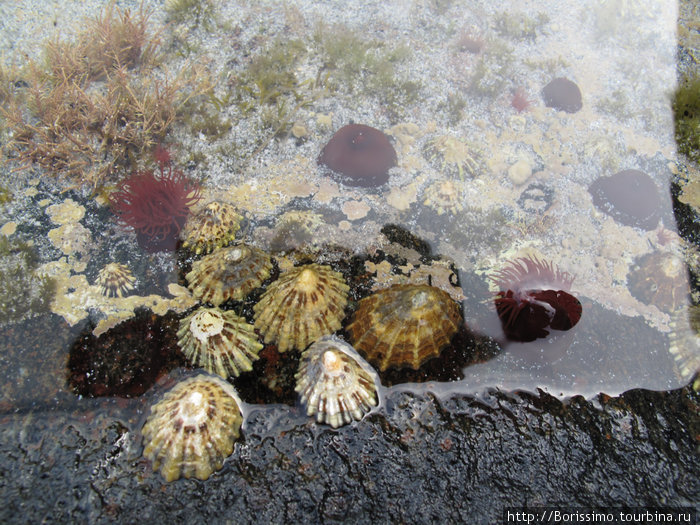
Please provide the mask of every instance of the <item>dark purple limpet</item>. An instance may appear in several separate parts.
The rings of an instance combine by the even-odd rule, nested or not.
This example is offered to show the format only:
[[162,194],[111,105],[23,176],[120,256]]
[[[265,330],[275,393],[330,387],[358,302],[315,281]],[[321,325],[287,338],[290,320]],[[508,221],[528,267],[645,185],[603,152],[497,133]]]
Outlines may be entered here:
[[596,208],[611,216],[619,223],[629,226],[637,227],[649,231],[657,227],[660,218],[661,200],[658,189],[652,178],[645,173],[638,170],[628,169],[609,176],[599,178],[590,185],[589,190]]
[[320,153],[316,163],[330,168],[336,175],[339,181],[347,185],[368,187],[379,186],[387,182],[389,178],[389,169],[397,165],[397,155],[388,137],[378,129],[359,124],[351,124],[343,127],[336,132]]
[[582,96],[579,87],[573,82],[566,78],[560,77],[554,79],[545,86],[542,91],[542,95],[546,106],[570,113],[574,113],[578,111],[582,108]]

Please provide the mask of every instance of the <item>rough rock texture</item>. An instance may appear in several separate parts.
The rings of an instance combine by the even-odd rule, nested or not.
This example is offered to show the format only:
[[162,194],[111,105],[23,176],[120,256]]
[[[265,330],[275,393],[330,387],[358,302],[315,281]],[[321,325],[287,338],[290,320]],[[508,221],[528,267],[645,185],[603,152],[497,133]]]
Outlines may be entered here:
[[182,480],[167,485],[141,457],[139,416],[127,416],[140,401],[91,401],[94,411],[12,414],[0,417],[0,522],[132,522],[209,523],[227,519],[235,523],[331,522],[428,523],[446,522],[497,523],[505,506],[565,503],[573,506],[692,505],[700,499],[699,464],[697,450],[699,394],[687,389],[666,393],[631,391],[616,399],[602,396],[591,402],[576,397],[565,404],[547,394],[488,392],[478,397],[454,397],[441,402],[429,394],[391,393],[380,410],[356,424],[335,431],[303,418],[298,409],[278,405],[252,409],[243,428],[243,437],[221,471],[205,482]]

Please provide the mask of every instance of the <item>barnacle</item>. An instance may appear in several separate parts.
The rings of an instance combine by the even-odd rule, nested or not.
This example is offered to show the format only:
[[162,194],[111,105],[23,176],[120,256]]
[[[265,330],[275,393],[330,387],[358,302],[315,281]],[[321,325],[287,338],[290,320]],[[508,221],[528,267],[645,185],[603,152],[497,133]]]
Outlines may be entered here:
[[426,361],[438,355],[457,331],[461,323],[459,307],[446,292],[428,285],[397,284],[362,299],[347,330],[354,347],[379,369],[411,367],[416,370]]
[[201,480],[207,479],[214,471],[222,468],[224,460],[232,453],[242,422],[239,399],[232,385],[217,377],[201,374],[176,384],[158,403],[151,407],[151,412],[142,430],[144,446],[143,456],[153,462],[153,470],[159,470],[167,483],[182,477],[189,478],[193,476]]
[[216,248],[225,246],[234,239],[243,217],[238,213],[233,205],[224,202],[214,201],[209,203],[195,214],[189,216],[181,233],[181,238],[183,242],[183,247],[192,249],[196,254],[212,252]]
[[190,361],[211,373],[215,373],[225,379],[230,375],[238,376],[241,372],[252,370],[252,363],[258,358],[258,354],[263,345],[259,343],[253,327],[232,311],[224,311],[217,308],[209,308],[201,307],[181,321],[178,333],[179,344],[183,351]]
[[377,403],[376,384],[376,374],[349,344],[333,336],[328,336],[320,339],[303,351],[296,376],[297,384],[295,389],[300,395],[301,401],[305,405],[308,416],[316,416],[317,422],[328,424],[335,428],[362,418]]
[[231,247],[219,249],[192,264],[192,269],[186,276],[190,290],[197,297],[202,300],[218,306],[228,299],[238,300],[242,299],[269,277],[272,266],[270,258],[266,253],[259,249],[248,245],[241,244]]
[[349,289],[341,274],[332,270],[329,266],[310,264],[292,269],[285,274],[277,281],[271,284],[254,307],[255,315],[255,326],[264,337],[265,343],[275,342],[280,353],[293,348],[303,349],[322,336],[333,333],[339,329],[343,318]]

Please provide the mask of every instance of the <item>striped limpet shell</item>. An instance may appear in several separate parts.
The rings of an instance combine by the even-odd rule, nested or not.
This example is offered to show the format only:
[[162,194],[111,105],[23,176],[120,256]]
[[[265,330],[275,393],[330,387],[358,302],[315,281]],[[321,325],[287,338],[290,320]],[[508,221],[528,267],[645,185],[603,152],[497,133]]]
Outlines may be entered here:
[[194,364],[203,368],[209,372],[217,374],[225,379],[230,375],[237,376],[242,372],[252,370],[252,363],[259,358],[258,354],[263,346],[258,340],[253,327],[233,311],[224,311],[218,308],[210,308],[200,307],[181,321],[177,335],[179,345],[188,359]]
[[308,416],[315,416],[318,423],[325,423],[334,428],[359,420],[377,404],[376,373],[349,344],[334,336],[328,336],[320,339],[303,351],[296,376],[297,383],[295,389],[300,394],[301,402],[305,405]]
[[239,399],[232,385],[218,377],[201,374],[180,382],[164,395],[163,399],[151,407],[151,412],[142,430],[144,446],[143,456],[152,461],[153,471],[159,470],[167,483],[183,477],[205,480],[215,471],[221,469],[226,458],[232,453],[242,422]]
[[228,299],[240,300],[246,297],[251,291],[260,286],[263,281],[269,277],[272,265],[269,255],[257,248],[243,244],[219,249],[192,264],[192,269],[186,276],[189,287],[195,297],[203,301],[218,306]]
[[233,240],[239,229],[243,217],[239,214],[234,206],[224,202],[212,201],[196,213],[189,216],[180,235],[183,242],[183,248],[189,248],[197,254],[211,252],[216,248],[225,246]]
[[409,367],[417,369],[428,360],[439,355],[442,350],[458,330],[462,321],[458,305],[445,291],[428,285],[398,284],[377,292],[360,300],[352,322],[346,327],[353,346],[371,363],[382,371],[388,368],[400,368]]
[[293,348],[303,349],[324,335],[330,334],[340,329],[349,289],[341,274],[324,265],[309,264],[291,269],[270,285],[254,308],[255,314],[255,326],[264,337],[265,343],[276,343],[281,353]]
[[125,265],[120,263],[107,263],[99,272],[95,284],[100,287],[101,292],[104,296],[111,297],[121,297],[125,296],[134,289],[134,285],[136,280],[129,268]]

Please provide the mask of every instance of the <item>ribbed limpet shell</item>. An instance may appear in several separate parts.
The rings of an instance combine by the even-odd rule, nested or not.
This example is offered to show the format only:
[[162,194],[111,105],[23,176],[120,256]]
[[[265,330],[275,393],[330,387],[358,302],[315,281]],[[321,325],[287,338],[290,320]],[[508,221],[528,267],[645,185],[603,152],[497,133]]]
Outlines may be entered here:
[[99,272],[95,284],[100,287],[101,293],[108,297],[123,297],[129,292],[134,289],[134,285],[136,280],[129,268],[125,265],[120,263],[107,263]]
[[201,307],[181,321],[178,333],[179,345],[188,359],[194,364],[203,368],[209,372],[217,374],[225,379],[230,375],[238,376],[242,372],[252,370],[252,362],[258,359],[258,354],[263,346],[258,340],[253,327],[232,311],[224,311],[218,308],[209,308]]
[[352,344],[371,363],[383,371],[389,368],[411,367],[416,370],[426,361],[438,355],[457,331],[462,321],[458,305],[443,290],[427,285],[397,284],[368,296],[360,301],[352,322],[347,327]]
[[194,214],[189,216],[182,230],[183,247],[192,249],[196,254],[209,253],[215,249],[224,246],[234,239],[235,235],[239,229],[242,218],[233,205],[223,202],[213,201]]
[[[700,306],[693,305],[686,308],[679,309],[672,316],[669,350],[675,359],[682,380],[689,381],[700,372]],[[700,378],[697,378],[694,388],[700,383]]]
[[142,430],[144,446],[143,456],[152,461],[153,471],[160,470],[162,476],[168,482],[184,477],[205,480],[215,471],[221,469],[226,458],[232,453],[242,422],[239,399],[232,385],[217,377],[201,374],[178,383],[157,403],[151,407],[151,412]]
[[254,308],[255,314],[255,326],[264,337],[265,343],[276,342],[280,353],[293,348],[303,349],[321,337],[337,331],[341,326],[349,288],[340,273],[333,271],[329,266],[310,264],[294,268],[283,275],[270,285]]
[[334,428],[359,420],[377,404],[376,383],[376,374],[370,367],[349,344],[333,336],[328,336],[320,339],[303,351],[296,376],[297,383],[295,389],[299,394],[308,416],[316,416],[317,422],[328,424]]
[[190,289],[195,296],[201,300],[218,306],[228,299],[238,300],[242,299],[269,277],[272,266],[269,256],[261,250],[251,246],[242,244],[219,249],[212,253],[193,263],[192,269],[186,276]]
[[456,183],[450,180],[441,180],[433,183],[426,189],[425,194],[424,204],[434,209],[439,216],[447,212],[453,214],[461,211],[464,207],[461,196]]

